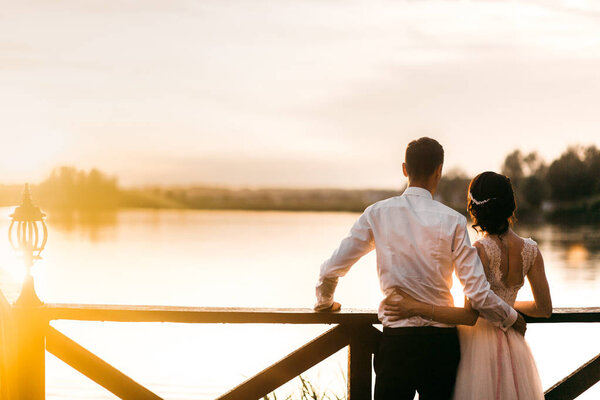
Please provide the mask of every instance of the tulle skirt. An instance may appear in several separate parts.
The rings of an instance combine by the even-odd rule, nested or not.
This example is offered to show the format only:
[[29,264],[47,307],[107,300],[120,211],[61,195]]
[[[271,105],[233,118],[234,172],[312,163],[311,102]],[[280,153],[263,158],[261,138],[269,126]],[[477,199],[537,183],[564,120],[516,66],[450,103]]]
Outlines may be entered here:
[[461,350],[461,359],[458,370],[454,396],[454,400],[529,400],[544,399],[543,391],[535,362],[530,349],[524,338],[511,328],[506,333],[494,326],[484,319],[480,317],[475,326],[471,327],[465,326],[458,327]]

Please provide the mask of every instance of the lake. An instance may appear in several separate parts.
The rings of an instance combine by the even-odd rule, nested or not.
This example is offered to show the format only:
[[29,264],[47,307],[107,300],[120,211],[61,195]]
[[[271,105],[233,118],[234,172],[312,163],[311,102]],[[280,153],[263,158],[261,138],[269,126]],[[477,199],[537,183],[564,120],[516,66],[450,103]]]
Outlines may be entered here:
[[[358,214],[345,213],[139,210],[124,210],[115,213],[87,216],[50,214],[48,218],[49,238],[43,257],[34,268],[37,294],[44,302],[199,306],[276,307],[313,307],[314,289],[319,267],[347,233]],[[330,327],[326,326],[123,323],[56,321],[52,325],[156,393],[168,399],[211,399],[240,383]],[[555,307],[600,306],[600,226],[560,226],[545,224],[536,226],[516,225],[516,231],[523,236],[530,236],[538,242],[543,255]],[[600,324],[529,324],[527,338],[538,362],[544,388],[548,387],[600,352]],[[375,254],[371,253],[360,260],[340,282],[336,296],[344,308],[376,308],[381,298],[375,266]],[[114,396],[47,353],[47,399],[110,399]],[[346,351],[342,350],[305,374],[316,386],[341,395],[345,388]],[[0,242],[0,286],[9,300],[14,301],[18,295],[23,271],[6,241]],[[7,232],[11,208],[1,208],[0,213],[0,232]],[[579,398],[600,399],[600,384]],[[299,387],[297,379],[281,389],[281,394],[291,393]],[[531,299],[531,293],[525,286],[519,299]],[[454,286],[455,298],[462,299],[460,287]]]

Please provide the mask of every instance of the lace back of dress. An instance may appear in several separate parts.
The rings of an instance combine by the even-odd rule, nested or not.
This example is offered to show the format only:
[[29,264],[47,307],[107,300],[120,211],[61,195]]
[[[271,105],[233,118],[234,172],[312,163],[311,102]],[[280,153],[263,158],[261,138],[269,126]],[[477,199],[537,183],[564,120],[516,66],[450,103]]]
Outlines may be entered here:
[[489,283],[493,286],[497,284],[501,283],[501,273],[500,269],[501,259],[501,250],[492,239],[486,237],[480,240],[483,245],[488,261],[488,265],[485,271]]
[[523,265],[522,267],[523,275],[523,282],[517,285],[507,287],[502,280],[502,273],[500,268],[502,255],[500,247],[490,237],[486,237],[480,240],[483,245],[488,261],[488,266],[485,271],[488,280],[493,291],[508,304],[513,305],[516,299],[517,293],[524,283],[525,277],[535,261],[537,253],[537,246],[536,242],[528,238],[524,240],[523,248],[521,253]]
[[535,262],[538,251],[537,244],[535,241],[530,238],[526,238],[524,241],[524,246],[522,251],[523,267],[523,272],[525,278],[529,270]]

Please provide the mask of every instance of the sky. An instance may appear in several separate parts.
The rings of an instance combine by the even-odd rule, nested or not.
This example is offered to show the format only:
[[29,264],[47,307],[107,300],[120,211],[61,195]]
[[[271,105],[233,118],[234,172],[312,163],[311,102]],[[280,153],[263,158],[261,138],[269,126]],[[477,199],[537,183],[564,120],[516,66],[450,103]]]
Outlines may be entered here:
[[594,0],[494,1],[382,0],[203,0],[87,1],[63,0],[0,0],[0,183],[38,182],[48,176],[52,168],[63,164],[85,169],[95,167],[118,178],[122,186],[203,184],[243,187],[279,186],[296,187],[398,188],[405,182],[400,168],[408,141],[427,135],[438,139],[446,150],[445,171],[460,169],[471,176],[484,170],[499,170],[505,155],[515,149],[539,152],[547,161],[557,157],[571,144],[600,145],[600,4]]

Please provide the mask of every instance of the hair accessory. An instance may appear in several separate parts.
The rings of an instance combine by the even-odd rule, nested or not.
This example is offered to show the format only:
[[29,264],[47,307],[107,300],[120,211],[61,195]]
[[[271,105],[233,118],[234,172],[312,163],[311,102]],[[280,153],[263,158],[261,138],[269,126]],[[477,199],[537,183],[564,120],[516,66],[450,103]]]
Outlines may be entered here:
[[475,199],[471,192],[469,192],[469,196],[470,196],[472,202],[476,205],[481,205],[486,203],[493,199],[495,199],[495,197],[493,197],[483,200],[479,201]]

